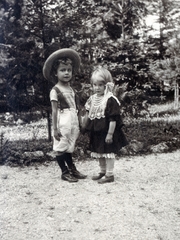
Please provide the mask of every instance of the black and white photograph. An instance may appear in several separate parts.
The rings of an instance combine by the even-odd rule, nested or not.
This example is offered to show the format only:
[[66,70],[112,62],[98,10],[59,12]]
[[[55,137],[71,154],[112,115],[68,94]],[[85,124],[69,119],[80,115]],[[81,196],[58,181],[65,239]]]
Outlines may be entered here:
[[180,240],[180,109],[179,96],[180,74],[180,0],[17,0],[0,0],[0,240],[175,240]]

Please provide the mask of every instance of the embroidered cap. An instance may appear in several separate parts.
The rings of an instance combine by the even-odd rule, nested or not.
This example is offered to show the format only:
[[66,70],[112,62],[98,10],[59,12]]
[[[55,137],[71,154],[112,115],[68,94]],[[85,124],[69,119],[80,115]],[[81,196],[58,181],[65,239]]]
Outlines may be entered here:
[[44,64],[43,69],[43,74],[46,79],[49,80],[51,79],[51,72],[53,64],[57,59],[66,58],[68,58],[72,60],[73,66],[73,70],[74,72],[78,72],[80,67],[81,60],[79,55],[75,50],[68,48],[64,48],[59,50],[58,50],[52,53],[47,59]]

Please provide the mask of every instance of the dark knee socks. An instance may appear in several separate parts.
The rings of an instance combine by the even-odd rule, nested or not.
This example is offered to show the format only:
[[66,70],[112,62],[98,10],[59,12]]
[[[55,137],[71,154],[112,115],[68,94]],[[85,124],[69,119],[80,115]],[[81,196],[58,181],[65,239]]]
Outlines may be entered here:
[[65,153],[65,160],[70,170],[71,168],[72,170],[73,165],[74,166],[71,153]]
[[58,164],[61,169],[62,173],[68,171],[67,167],[65,163],[65,154],[63,154],[59,156],[56,156],[56,159]]

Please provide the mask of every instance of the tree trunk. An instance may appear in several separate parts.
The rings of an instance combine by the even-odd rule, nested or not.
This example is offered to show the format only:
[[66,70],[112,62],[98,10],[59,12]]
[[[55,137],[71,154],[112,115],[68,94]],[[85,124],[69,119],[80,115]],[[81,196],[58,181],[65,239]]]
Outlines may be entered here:
[[175,84],[174,95],[174,109],[177,109],[179,106],[179,84],[177,83]]
[[50,142],[52,140],[51,131],[51,122],[49,110],[46,111],[47,115],[47,119],[48,129],[48,141]]

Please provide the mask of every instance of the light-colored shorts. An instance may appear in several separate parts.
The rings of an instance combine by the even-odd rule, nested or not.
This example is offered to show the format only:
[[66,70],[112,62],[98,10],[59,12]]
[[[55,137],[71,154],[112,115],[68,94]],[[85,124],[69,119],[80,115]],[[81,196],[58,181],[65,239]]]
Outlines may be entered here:
[[60,137],[60,141],[56,140],[53,136],[53,150],[57,152],[65,152],[72,153],[74,150],[76,141],[79,135],[79,123],[77,114],[77,110],[76,110],[72,108],[68,108],[70,109],[59,110],[58,108],[57,125],[58,129],[60,132],[62,136]]

